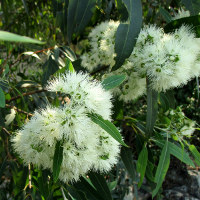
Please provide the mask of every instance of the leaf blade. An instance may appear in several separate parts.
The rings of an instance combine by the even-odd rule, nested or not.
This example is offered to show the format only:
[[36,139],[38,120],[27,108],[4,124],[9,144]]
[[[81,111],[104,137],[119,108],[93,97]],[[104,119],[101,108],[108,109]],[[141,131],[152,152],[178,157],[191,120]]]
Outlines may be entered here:
[[133,50],[135,44],[142,25],[142,5],[140,0],[123,0],[129,14],[129,22],[128,24],[124,24],[120,23],[116,33],[115,44],[115,52],[117,55],[115,58],[116,63],[115,64],[112,69],[112,70],[116,70],[124,63],[125,59],[129,57],[131,54]]
[[5,31],[0,31],[0,40],[12,42],[16,42],[29,43],[42,44],[46,43],[35,39],[33,39],[29,37],[19,35]]
[[155,176],[156,187],[153,191],[152,193],[152,197],[153,199],[159,190],[163,182],[166,175],[167,171],[169,167],[170,161],[170,155],[168,145],[168,141],[166,141],[162,150],[159,161]]
[[59,175],[62,162],[63,158],[63,145],[62,141],[57,141],[55,148],[54,156],[53,161],[53,177],[55,183],[58,179]]
[[153,131],[154,125],[156,121],[158,108],[158,101],[157,103],[158,96],[158,92],[155,92],[157,91],[151,89],[149,78],[147,78],[147,109],[146,126],[146,131],[147,135],[151,136],[151,135]]
[[5,107],[5,95],[1,87],[0,88],[0,107],[3,108]]
[[196,164],[199,166],[200,166],[200,154],[194,145],[189,145],[189,149],[193,155],[195,159]]
[[96,189],[99,194],[104,198],[102,199],[108,200],[112,200],[112,197],[108,186],[103,176],[97,173],[92,172],[91,171],[88,175],[93,185]]
[[108,133],[117,141],[122,145],[128,147],[124,142],[120,133],[116,127],[111,122],[107,120],[104,120],[100,115],[88,113],[88,117],[90,117],[92,121],[98,125]]
[[[195,167],[194,164],[187,153],[182,149],[180,148],[176,145],[170,142],[168,142],[170,154],[171,154],[186,164],[191,166],[194,167]],[[156,141],[156,144],[161,147],[165,146],[164,145],[164,141]]]
[[123,83],[126,78],[126,76],[124,75],[114,75],[112,76],[107,78],[103,80],[102,84],[104,89],[107,90],[113,89],[113,88],[118,86]]
[[142,150],[139,155],[137,163],[137,172],[140,173],[140,180],[138,184],[138,188],[140,188],[143,182],[144,177],[145,175],[146,169],[148,158],[148,151],[146,147],[146,145],[144,145]]

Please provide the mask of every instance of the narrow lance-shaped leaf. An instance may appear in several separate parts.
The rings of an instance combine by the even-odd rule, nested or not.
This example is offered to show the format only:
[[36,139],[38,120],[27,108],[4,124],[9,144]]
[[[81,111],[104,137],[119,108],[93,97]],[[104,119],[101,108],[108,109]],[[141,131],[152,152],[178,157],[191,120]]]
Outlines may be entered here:
[[172,90],[169,90],[164,93],[163,92],[159,94],[159,98],[161,105],[164,110],[165,111],[166,111],[170,108],[174,108],[173,109],[175,108],[175,101],[174,94]]
[[56,182],[59,176],[61,164],[62,164],[63,156],[63,142],[61,141],[57,141],[55,148],[54,156],[53,161],[53,176],[54,182]]
[[122,147],[121,150],[121,158],[130,176],[133,181],[136,181],[136,170],[135,165],[133,161],[133,158],[131,149],[129,148]]
[[167,33],[169,32],[173,32],[174,30],[179,28],[183,25],[188,25],[192,26],[192,30],[196,32],[197,37],[200,37],[200,17],[199,15],[195,15],[197,16],[186,17],[172,21],[169,23],[164,27],[164,31]]
[[200,166],[200,154],[194,145],[189,145],[189,149],[193,155],[195,159],[196,164],[199,166]]
[[73,33],[81,32],[83,30],[90,20],[92,16],[96,4],[96,0],[69,0],[68,10],[67,17],[67,36],[69,44],[71,42],[71,38]]
[[144,145],[142,150],[139,155],[137,163],[137,172],[140,173],[140,180],[138,184],[138,188],[140,188],[143,182],[143,181],[145,174],[147,164],[148,158],[148,151],[146,147],[146,145]]
[[114,124],[113,124],[109,121],[108,120],[104,120],[101,116],[96,114],[92,114],[88,113],[88,115],[94,123],[98,124],[98,125],[108,133],[117,141],[124,146],[128,147],[124,142],[120,133],[117,128],[116,128]]
[[200,9],[200,4],[199,0],[182,0],[182,2],[185,6],[190,12],[191,15],[195,15],[199,13]]
[[165,21],[168,23],[172,21],[172,17],[171,16],[167,11],[168,10],[163,9],[165,8],[160,7],[159,10]]
[[[170,154],[171,154],[177,158],[181,161],[188,165],[193,166],[191,167],[195,167],[194,164],[190,158],[188,154],[188,153],[185,152],[184,149],[181,148],[174,144],[170,142],[168,142],[168,146]],[[159,147],[163,148],[165,142],[163,141],[156,141],[156,143]]]
[[0,31],[0,40],[12,42],[15,42],[28,43],[44,44],[46,42],[44,42],[34,39],[24,36],[22,36],[12,33],[5,31]]
[[102,84],[105,90],[109,90],[114,88],[118,86],[123,83],[126,78],[126,76],[124,75],[114,75],[112,76],[107,78],[103,80]]
[[170,160],[170,155],[168,141],[166,141],[161,153],[159,160],[158,166],[156,172],[155,177],[156,187],[153,191],[152,193],[152,197],[153,199],[158,192],[160,188],[161,187],[167,172],[168,168],[169,168]]
[[147,76],[147,109],[146,126],[146,134],[147,132],[148,136],[152,136],[151,135],[153,131],[153,128],[156,121],[158,108],[158,101],[157,103],[158,98],[158,94],[155,90],[151,89],[150,82],[149,78]]
[[101,195],[104,200],[112,200],[112,197],[108,186],[105,179],[102,175],[98,174],[99,173],[90,172],[90,174],[88,174],[89,178],[91,181],[93,185],[96,189],[99,194]]
[[100,194],[99,194],[95,188],[92,183],[89,183],[92,181],[88,181],[88,178],[81,177],[80,179],[81,180],[77,182],[72,185],[78,190],[81,191],[85,194],[86,194],[88,200],[102,200],[102,198]]
[[3,107],[1,108],[5,107],[5,95],[1,87],[0,88],[0,107]]
[[141,0],[123,0],[129,14],[129,19],[127,24],[122,24],[121,22],[116,32],[115,45],[115,51],[117,55],[115,58],[116,63],[113,68],[112,70],[116,70],[124,63],[125,59],[129,57],[131,54],[133,50],[135,44],[142,25],[142,7]]

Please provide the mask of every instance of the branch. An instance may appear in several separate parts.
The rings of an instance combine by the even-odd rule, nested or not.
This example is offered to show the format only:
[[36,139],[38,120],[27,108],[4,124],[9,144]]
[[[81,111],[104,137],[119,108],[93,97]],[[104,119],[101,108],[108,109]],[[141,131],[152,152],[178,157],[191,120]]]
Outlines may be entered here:
[[34,115],[30,113],[29,113],[14,106],[13,106],[6,104],[6,107],[9,108],[13,109],[18,112],[25,114],[28,116],[32,117]]
[[13,101],[22,97],[23,96],[28,96],[34,94],[44,92],[48,90],[42,89],[40,90],[38,90],[25,93],[22,93],[22,95],[20,95],[13,97],[9,100],[6,101],[6,103],[9,103]]

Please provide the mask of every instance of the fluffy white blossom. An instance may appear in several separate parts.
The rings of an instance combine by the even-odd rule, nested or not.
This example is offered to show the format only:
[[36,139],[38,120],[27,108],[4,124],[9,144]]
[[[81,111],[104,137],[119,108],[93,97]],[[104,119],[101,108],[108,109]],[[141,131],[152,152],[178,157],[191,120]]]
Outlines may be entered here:
[[[104,77],[123,73],[127,75],[127,81],[119,88],[113,90],[114,94],[118,95],[120,99],[124,100],[125,102],[133,100],[145,93],[146,84],[145,79],[148,76],[151,80],[151,87],[158,92],[181,86],[185,84],[194,77],[200,75],[200,63],[199,59],[200,51],[200,41],[195,36],[191,27],[183,25],[173,33],[165,34],[162,28],[157,27],[154,25],[145,25],[139,35],[135,46],[129,58],[128,57],[121,68],[114,72],[109,72]],[[108,65],[110,70],[115,65],[115,56],[114,47],[115,35],[119,22],[109,21],[111,22],[104,22],[93,29],[89,36],[89,40],[91,48],[90,51],[82,56],[82,65],[90,71],[93,71],[97,66]]]
[[185,17],[189,17],[190,16],[190,12],[188,11],[182,10],[184,9],[180,9],[179,8],[178,13],[176,13],[174,17],[171,19],[175,20],[180,19]]
[[[141,45],[136,44],[132,54],[129,59],[133,62],[138,72],[143,75],[145,74],[150,77],[151,81],[151,85],[154,90],[159,91],[165,91],[171,88],[177,87],[181,86],[185,84],[195,76],[199,76],[200,70],[198,63],[198,57],[200,53],[199,41],[189,27],[183,26],[173,33],[169,34],[163,34],[159,36],[159,40],[155,39],[156,35],[151,34],[148,27],[146,29],[147,34],[146,38],[151,38],[151,43],[146,39],[148,42],[141,49]],[[154,33],[159,32],[158,30]],[[163,29],[157,28],[159,30]]]
[[115,38],[115,34],[119,24],[119,22],[115,22],[111,20],[112,21],[109,21],[103,22],[94,28],[89,35],[89,43],[90,49],[89,53],[86,53],[81,56],[82,64],[82,65],[90,71],[92,71],[100,65],[104,65],[112,67],[115,63],[114,58],[116,55],[114,49]]
[[113,165],[116,164],[118,155],[120,150],[119,143],[115,140],[106,132],[92,121],[87,114],[90,113],[96,113],[102,116],[104,119],[111,120],[111,96],[109,92],[104,90],[100,83],[91,80],[87,74],[79,73],[70,73],[63,75],[61,75],[48,83],[47,89],[50,91],[59,92],[64,95],[64,98],[69,98],[61,107],[57,108],[49,106],[46,109],[35,111],[34,115],[29,122],[24,125],[16,134],[16,135],[12,140],[14,149],[20,156],[23,160],[25,164],[32,163],[35,165],[44,169],[50,169],[52,172],[53,164],[53,159],[55,148],[57,141],[63,141],[63,159],[59,176],[59,179],[65,182],[73,181],[77,181],[79,177],[86,174],[89,170],[104,171],[110,170]]

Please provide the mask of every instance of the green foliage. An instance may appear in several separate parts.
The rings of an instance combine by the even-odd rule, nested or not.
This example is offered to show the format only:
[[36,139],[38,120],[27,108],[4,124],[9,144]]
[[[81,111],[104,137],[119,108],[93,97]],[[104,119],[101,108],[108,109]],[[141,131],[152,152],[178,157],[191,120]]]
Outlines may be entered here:
[[105,90],[109,90],[114,88],[118,86],[124,82],[126,78],[126,76],[124,75],[116,75],[109,77],[103,80],[102,84]]
[[53,175],[54,181],[55,183],[58,179],[60,171],[61,163],[62,165],[63,155],[63,145],[62,141],[57,141],[55,148],[54,156],[53,161]]
[[136,39],[140,31],[142,24],[142,8],[141,1],[139,0],[124,0],[123,2],[125,5],[129,14],[129,19],[127,24],[121,23],[120,24],[118,28],[116,33],[115,46],[115,51],[117,55],[115,59],[116,63],[114,67],[111,69],[116,70],[124,63],[124,62],[126,58],[128,58],[133,50],[134,46],[136,42]]
[[117,141],[121,144],[126,147],[128,147],[124,142],[120,133],[116,127],[115,126],[115,125],[110,122],[111,121],[105,120],[100,116],[96,114],[88,114],[88,115],[94,123],[98,124],[98,125],[108,133]]
[[[15,153],[10,140],[16,133],[16,131],[32,118],[35,110],[45,109],[47,105],[62,106],[64,101],[69,97],[59,93],[47,92],[45,87],[48,80],[66,72],[87,71],[81,64],[80,56],[85,52],[89,52],[88,35],[97,24],[111,19],[115,21],[121,20],[115,36],[115,64],[112,70],[122,69],[122,73],[101,80],[110,71],[104,66],[98,66],[97,70],[90,74],[100,81],[105,90],[112,91],[123,88],[129,78],[124,72],[122,65],[133,51],[138,35],[143,24],[154,23],[164,28],[166,33],[174,31],[184,24],[189,25],[200,37],[200,5],[198,0],[162,1],[119,0],[112,1],[102,0],[55,0],[51,1],[39,0],[34,1],[30,0],[17,1],[13,0],[6,0],[1,2],[0,31],[1,48],[0,67],[0,129],[1,133],[0,140],[0,199],[43,199],[48,200],[52,199],[87,200],[118,199],[122,200],[127,193],[127,172],[130,179],[130,185],[134,187],[134,195],[137,200],[137,191],[141,189],[150,188],[152,196],[158,199],[162,192],[162,185],[167,177],[167,173],[171,160],[178,158],[180,165],[200,166],[199,131],[199,80],[189,82],[186,87],[162,92],[152,90],[149,76],[147,80],[147,90],[145,96],[128,103],[123,102],[114,95],[113,100],[114,108],[111,122],[94,113],[87,114],[89,118],[122,145],[118,164],[112,168],[112,172],[103,174],[92,171],[76,182],[63,183],[58,179],[63,158],[63,149],[62,140],[56,143],[53,161],[53,172],[31,165],[25,166],[20,158]],[[190,11],[191,16],[173,20],[174,13],[183,6]],[[186,135],[185,126],[189,127],[190,134]],[[128,70],[135,71],[134,65]],[[194,121],[194,126],[190,126]]]

